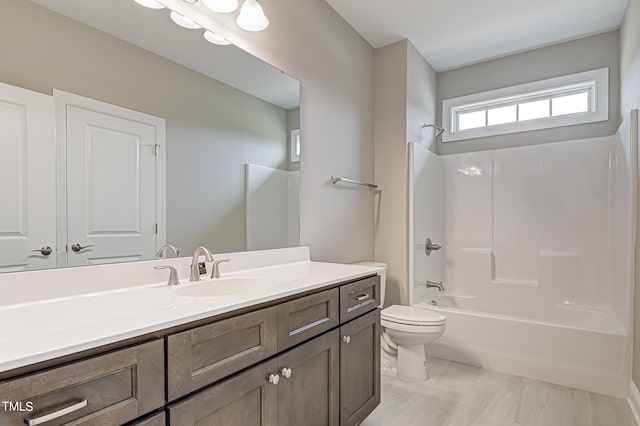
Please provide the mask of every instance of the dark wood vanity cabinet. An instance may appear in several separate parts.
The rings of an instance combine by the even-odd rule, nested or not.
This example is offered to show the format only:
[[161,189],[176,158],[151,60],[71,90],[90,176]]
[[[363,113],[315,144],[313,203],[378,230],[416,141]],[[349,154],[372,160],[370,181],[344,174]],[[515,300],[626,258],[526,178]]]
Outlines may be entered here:
[[34,410],[28,413],[0,411],[0,426],[31,424],[61,425],[66,424],[83,425],[178,426],[205,425],[334,426],[359,424],[380,403],[380,348],[379,279],[376,275],[288,300],[266,304],[238,315],[191,328],[187,327],[156,333],[163,338],[0,382],[0,396],[3,400],[33,402]]
[[[168,406],[170,426],[215,425],[238,425],[321,426],[356,425],[362,422],[380,402],[380,313],[378,309],[380,281],[378,277],[370,277],[334,288],[298,298],[276,305],[277,317],[277,356],[244,371],[227,369],[226,373],[235,375]],[[169,389],[172,382],[187,382],[191,369],[170,369],[169,374],[184,370],[186,379],[168,378]],[[171,360],[173,342],[184,342],[169,335],[168,353]],[[271,328],[267,322],[263,326],[267,331]],[[215,323],[201,328],[211,328]],[[197,332],[196,329],[181,334]],[[190,360],[190,355],[181,360]]]

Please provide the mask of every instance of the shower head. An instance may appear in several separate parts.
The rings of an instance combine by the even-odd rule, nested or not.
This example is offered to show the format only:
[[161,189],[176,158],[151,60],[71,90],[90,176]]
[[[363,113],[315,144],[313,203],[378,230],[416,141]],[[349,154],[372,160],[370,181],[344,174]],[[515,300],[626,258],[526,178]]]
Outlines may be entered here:
[[435,125],[433,124],[428,124],[424,123],[422,127],[424,129],[430,127],[434,128],[435,132],[434,138],[435,137],[441,136],[443,132],[444,133],[446,129]]

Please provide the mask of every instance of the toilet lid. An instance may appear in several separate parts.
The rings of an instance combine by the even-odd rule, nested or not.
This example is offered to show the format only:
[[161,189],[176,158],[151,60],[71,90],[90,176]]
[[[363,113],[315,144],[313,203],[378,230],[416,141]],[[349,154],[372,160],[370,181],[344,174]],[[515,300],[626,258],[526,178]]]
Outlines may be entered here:
[[420,325],[440,325],[446,323],[446,316],[431,310],[409,306],[399,305],[394,305],[382,310],[381,315],[382,319],[403,324]]

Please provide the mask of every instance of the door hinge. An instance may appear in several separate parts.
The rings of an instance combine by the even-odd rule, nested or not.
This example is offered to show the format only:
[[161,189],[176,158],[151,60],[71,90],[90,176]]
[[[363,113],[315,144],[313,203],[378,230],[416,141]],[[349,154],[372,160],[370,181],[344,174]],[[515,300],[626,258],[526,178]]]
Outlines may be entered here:
[[154,226],[154,232],[157,236],[158,232],[158,226],[157,222]]
[[155,144],[154,146],[154,150],[155,156],[158,156],[159,154],[160,145],[159,144]]

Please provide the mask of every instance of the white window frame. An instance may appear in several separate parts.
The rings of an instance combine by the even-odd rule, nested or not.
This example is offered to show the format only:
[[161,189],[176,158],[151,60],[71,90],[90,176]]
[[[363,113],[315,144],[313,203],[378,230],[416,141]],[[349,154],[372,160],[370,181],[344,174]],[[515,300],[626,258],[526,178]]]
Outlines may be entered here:
[[[442,136],[442,142],[451,142],[469,139],[565,126],[604,121],[608,120],[609,114],[608,108],[609,100],[609,68],[602,68],[594,70],[483,92],[444,100],[442,106],[443,120],[446,130]],[[505,106],[532,101],[578,93],[588,90],[590,106],[587,112],[562,115],[483,127],[465,130],[457,130],[458,126],[457,120],[458,114]]]

